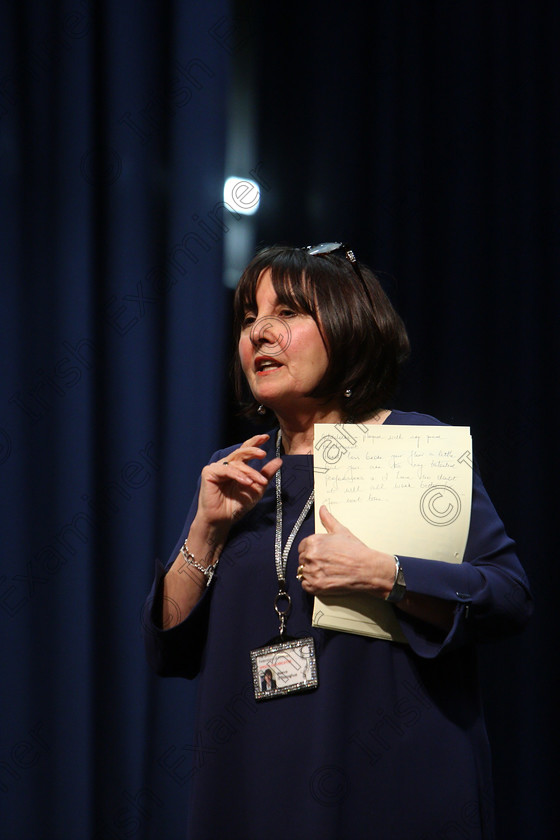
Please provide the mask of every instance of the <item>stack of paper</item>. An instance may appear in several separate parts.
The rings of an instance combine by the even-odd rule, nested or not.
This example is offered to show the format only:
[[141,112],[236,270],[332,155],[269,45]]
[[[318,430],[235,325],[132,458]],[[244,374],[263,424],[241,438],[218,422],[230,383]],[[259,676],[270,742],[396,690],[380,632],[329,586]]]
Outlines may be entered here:
[[[316,424],[314,445],[315,533],[324,533],[318,510],[324,504],[332,514],[356,536],[370,547],[395,555],[410,556],[459,563],[463,558],[470,522],[472,483],[472,444],[469,427],[344,424]],[[391,604],[364,593],[315,598],[313,626],[362,634],[402,642],[406,642]]]

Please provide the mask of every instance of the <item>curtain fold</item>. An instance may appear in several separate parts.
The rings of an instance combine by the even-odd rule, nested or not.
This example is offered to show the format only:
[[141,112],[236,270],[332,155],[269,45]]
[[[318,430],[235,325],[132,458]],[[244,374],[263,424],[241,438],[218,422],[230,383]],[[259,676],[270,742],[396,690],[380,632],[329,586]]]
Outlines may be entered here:
[[[222,400],[220,392],[229,327],[222,281],[223,191],[227,78],[230,55],[222,37],[232,26],[227,3],[95,3],[63,0],[47,4],[32,2],[3,5],[0,125],[2,188],[2,402],[1,406],[2,560],[0,619],[3,642],[0,777],[3,839],[172,838],[184,836],[186,804],[162,757],[191,741],[192,689],[163,683],[148,672],[142,642],[142,605],[151,584],[155,558],[167,559],[181,529],[201,465],[221,442]],[[207,221],[212,237],[196,223]]]

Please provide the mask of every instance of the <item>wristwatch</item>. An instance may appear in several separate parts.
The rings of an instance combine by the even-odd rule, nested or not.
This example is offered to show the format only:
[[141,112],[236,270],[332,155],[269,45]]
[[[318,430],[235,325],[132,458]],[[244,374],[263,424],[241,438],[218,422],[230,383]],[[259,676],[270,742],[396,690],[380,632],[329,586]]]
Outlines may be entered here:
[[402,569],[399,558],[395,555],[396,568],[394,584],[392,590],[386,597],[385,601],[392,603],[397,603],[403,599],[406,593],[406,586],[403,569]]

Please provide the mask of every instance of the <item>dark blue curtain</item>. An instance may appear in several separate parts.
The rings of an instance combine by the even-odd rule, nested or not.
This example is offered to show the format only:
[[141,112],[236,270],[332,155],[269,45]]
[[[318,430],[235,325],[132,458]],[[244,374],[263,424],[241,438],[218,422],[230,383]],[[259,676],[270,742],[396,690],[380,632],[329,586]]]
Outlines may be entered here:
[[233,63],[240,62],[257,121],[246,129],[265,190],[253,233],[255,242],[305,244],[332,239],[348,240],[362,259],[378,270],[409,327],[414,351],[395,407],[425,411],[453,423],[472,425],[482,474],[530,575],[538,606],[524,636],[483,649],[482,664],[495,771],[499,840],[555,837],[554,670],[558,454],[553,438],[558,388],[559,230],[558,4],[379,0],[371,2],[267,4],[252,0],[196,2],[4,1],[0,29],[0,343],[2,371],[0,402],[0,631],[2,639],[0,733],[0,836],[6,840],[183,839],[190,775],[206,758],[191,727],[194,686],[179,680],[157,680],[146,669],[141,638],[143,605],[156,557],[166,559],[177,539],[200,467],[210,452],[249,431],[236,417],[225,374],[229,355],[229,294],[222,289],[222,249],[237,220],[221,207],[226,131],[226,96]]
[[53,2],[2,3],[0,93],[2,390],[0,407],[2,492],[0,610],[2,643],[0,781],[0,836],[6,840],[76,840],[80,838],[178,838],[184,836],[186,762],[190,757],[191,688],[172,681],[166,684],[149,674],[144,659],[141,610],[158,556],[165,559],[177,539],[201,464],[220,441],[224,355],[229,348],[222,277],[222,242],[229,227],[221,203],[223,193],[227,72],[232,52],[232,23],[225,0],[207,2]]

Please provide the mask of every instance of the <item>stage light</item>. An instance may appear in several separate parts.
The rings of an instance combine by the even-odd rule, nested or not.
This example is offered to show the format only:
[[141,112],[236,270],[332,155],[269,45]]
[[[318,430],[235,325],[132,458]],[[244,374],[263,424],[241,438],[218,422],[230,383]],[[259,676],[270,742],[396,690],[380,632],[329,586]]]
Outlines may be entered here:
[[232,213],[236,213],[246,215],[252,215],[257,211],[260,201],[260,190],[258,184],[251,179],[238,177],[228,177],[225,182],[224,189],[224,203]]

